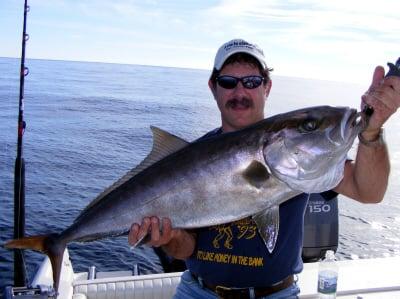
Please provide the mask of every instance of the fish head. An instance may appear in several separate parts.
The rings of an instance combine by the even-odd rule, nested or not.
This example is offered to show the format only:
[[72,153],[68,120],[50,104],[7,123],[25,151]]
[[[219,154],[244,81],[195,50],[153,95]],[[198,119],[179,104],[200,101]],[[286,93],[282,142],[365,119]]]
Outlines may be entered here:
[[266,132],[263,147],[263,155],[266,163],[276,177],[287,184],[291,189],[309,193],[315,193],[329,190],[337,186],[344,176],[344,165],[347,158],[347,154],[353,143],[355,138],[365,125],[363,119],[356,110],[346,107],[319,106],[302,109],[283,114],[277,115],[270,128],[270,132]]

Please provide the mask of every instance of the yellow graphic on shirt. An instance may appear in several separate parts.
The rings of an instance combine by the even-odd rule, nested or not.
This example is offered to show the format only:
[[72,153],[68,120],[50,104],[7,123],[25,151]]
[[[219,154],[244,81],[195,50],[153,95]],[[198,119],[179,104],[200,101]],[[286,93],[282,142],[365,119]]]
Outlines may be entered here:
[[233,249],[232,241],[233,237],[232,227],[236,227],[238,231],[236,238],[239,239],[245,238],[246,239],[250,239],[254,238],[257,232],[257,228],[254,222],[250,218],[246,218],[241,220],[234,222],[230,224],[226,224],[215,226],[209,229],[217,230],[217,234],[213,241],[214,248],[220,248],[220,241],[222,241],[225,248],[229,249]]
[[234,238],[238,240],[243,239],[249,240],[254,238],[257,233],[257,228],[254,222],[251,218],[247,218],[228,224],[226,224],[210,227],[210,230],[216,230],[216,237],[212,240],[212,244],[215,249],[226,249],[228,250],[224,253],[209,251],[198,249],[196,255],[197,260],[215,263],[229,264],[252,267],[264,267],[264,260],[262,256],[250,256],[238,255],[229,253],[233,248],[233,242]]
[[255,236],[257,232],[257,228],[254,222],[253,222],[248,218],[246,218],[246,219],[235,222],[237,223],[237,227],[239,231],[239,235],[236,237],[239,239],[243,238],[248,239],[253,239]]
[[257,267],[263,267],[264,265],[263,261],[263,257],[253,257],[247,256],[218,253],[206,251],[198,250],[196,256],[197,259],[199,260],[217,263],[232,264],[244,266]]
[[231,242],[233,237],[232,230],[230,225],[219,225],[215,227],[212,228],[216,230],[217,230],[218,233],[216,237],[214,238],[213,243],[214,248],[220,248],[219,241],[223,239],[225,239],[224,243],[224,247],[230,249],[234,248],[233,247]]

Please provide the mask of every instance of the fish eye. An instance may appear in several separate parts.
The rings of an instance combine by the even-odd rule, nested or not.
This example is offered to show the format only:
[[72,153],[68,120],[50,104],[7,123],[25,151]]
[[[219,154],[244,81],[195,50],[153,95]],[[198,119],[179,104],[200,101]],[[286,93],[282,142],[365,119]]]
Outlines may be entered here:
[[307,119],[299,125],[299,130],[304,133],[311,132],[317,129],[318,125],[318,123],[316,119]]

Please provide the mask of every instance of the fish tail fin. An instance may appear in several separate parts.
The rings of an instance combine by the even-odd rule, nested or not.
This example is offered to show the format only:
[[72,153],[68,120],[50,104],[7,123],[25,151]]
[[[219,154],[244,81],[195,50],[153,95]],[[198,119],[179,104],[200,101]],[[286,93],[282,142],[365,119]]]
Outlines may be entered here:
[[45,241],[48,236],[49,235],[44,235],[40,236],[33,236],[25,237],[8,241],[4,246],[9,249],[30,249],[44,253],[45,253]]
[[13,249],[29,249],[41,252],[47,255],[51,262],[53,273],[54,288],[57,295],[59,284],[61,269],[63,257],[66,246],[66,242],[61,239],[58,234],[48,234],[50,235],[33,236],[25,237],[18,239],[11,240],[4,245],[6,248]]

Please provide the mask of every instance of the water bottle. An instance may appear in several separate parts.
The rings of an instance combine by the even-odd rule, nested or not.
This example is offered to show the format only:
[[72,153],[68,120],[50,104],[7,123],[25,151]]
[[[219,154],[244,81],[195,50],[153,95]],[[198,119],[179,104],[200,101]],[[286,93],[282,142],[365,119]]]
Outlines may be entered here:
[[335,263],[335,258],[334,251],[328,250],[325,255],[325,259],[319,263],[318,282],[318,293],[320,299],[327,299],[336,298],[337,283],[338,275],[338,266],[336,262]]

